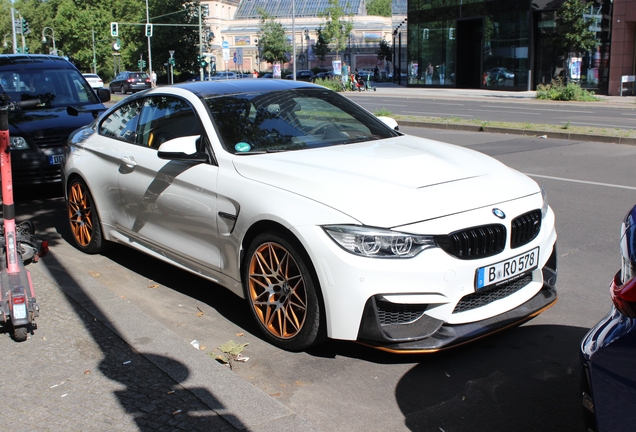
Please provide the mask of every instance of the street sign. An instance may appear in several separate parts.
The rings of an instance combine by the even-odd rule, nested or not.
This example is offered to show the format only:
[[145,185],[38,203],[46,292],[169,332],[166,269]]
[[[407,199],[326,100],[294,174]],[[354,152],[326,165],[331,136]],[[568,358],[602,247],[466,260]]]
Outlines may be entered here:
[[222,48],[225,49],[229,49],[229,42],[227,41],[223,41],[222,44]]
[[229,61],[230,57],[230,52],[229,48],[223,48],[222,51],[224,61]]

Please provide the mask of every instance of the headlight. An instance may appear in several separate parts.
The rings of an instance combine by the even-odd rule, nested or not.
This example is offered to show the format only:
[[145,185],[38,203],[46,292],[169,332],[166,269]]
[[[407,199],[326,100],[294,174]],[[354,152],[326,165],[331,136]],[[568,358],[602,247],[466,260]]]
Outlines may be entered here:
[[543,201],[541,209],[542,218],[543,218],[547,215],[548,209],[548,202],[547,195],[544,188],[543,187],[539,188],[541,189],[542,201]]
[[333,225],[322,227],[327,233],[340,247],[353,254],[366,257],[385,258],[410,258],[415,256],[422,251],[435,245],[433,237],[429,236],[416,235],[375,228],[347,225]]
[[13,150],[24,150],[29,149],[29,145],[23,137],[17,136],[15,137],[11,136],[10,139],[10,148]]

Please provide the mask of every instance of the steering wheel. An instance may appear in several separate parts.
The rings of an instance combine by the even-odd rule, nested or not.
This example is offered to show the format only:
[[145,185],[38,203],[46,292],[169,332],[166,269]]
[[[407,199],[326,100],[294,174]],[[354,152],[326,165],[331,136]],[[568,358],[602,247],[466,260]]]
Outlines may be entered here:
[[319,123],[307,132],[308,135],[317,135],[324,139],[329,136],[341,136],[342,133],[338,125],[328,121],[324,121]]

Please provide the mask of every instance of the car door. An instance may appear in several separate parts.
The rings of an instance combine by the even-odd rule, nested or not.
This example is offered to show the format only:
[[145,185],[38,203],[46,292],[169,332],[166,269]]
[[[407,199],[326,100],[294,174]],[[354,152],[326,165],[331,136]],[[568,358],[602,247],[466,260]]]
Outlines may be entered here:
[[118,186],[122,204],[128,217],[126,231],[130,238],[146,247],[190,268],[206,267],[217,271],[220,265],[218,234],[215,215],[217,206],[215,193],[218,169],[214,164],[183,161],[169,161],[158,158],[157,150],[162,143],[175,138],[187,136],[199,136],[200,151],[204,151],[207,138],[203,125],[192,108],[186,100],[171,96],[151,96],[143,99],[135,143],[126,147],[121,156],[118,177]]

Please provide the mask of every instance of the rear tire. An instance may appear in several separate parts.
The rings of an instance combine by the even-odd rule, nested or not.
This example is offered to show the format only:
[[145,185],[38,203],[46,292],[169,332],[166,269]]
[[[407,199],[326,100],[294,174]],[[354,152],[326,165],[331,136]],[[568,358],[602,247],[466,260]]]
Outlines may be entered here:
[[26,326],[21,326],[17,327],[13,327],[12,335],[13,339],[17,342],[22,342],[26,340],[28,336],[28,330]]
[[80,179],[75,179],[70,182],[68,189],[67,209],[72,236],[76,247],[84,253],[95,254],[100,252],[107,248],[102,236],[101,223],[93,199],[85,182]]
[[317,292],[317,282],[307,257],[299,243],[289,236],[273,232],[267,232],[257,236],[247,250],[245,265],[243,271],[243,284],[250,311],[267,339],[276,346],[291,351],[301,351],[319,343],[323,339],[321,326],[322,308]]

